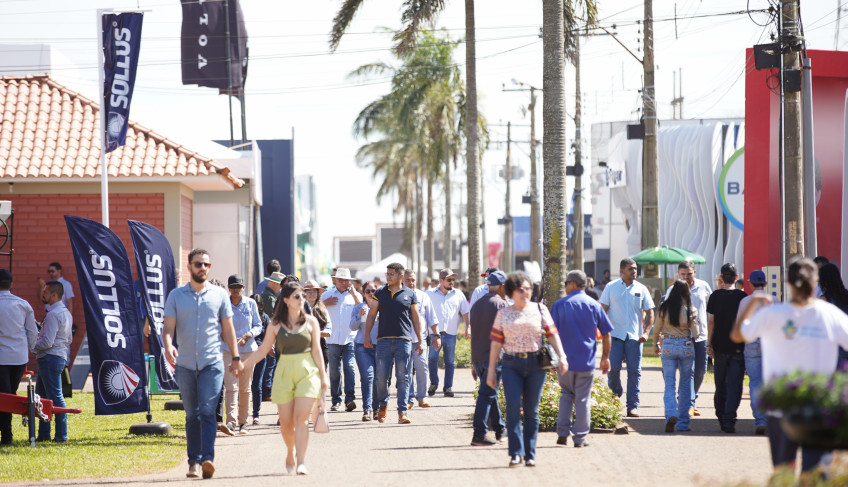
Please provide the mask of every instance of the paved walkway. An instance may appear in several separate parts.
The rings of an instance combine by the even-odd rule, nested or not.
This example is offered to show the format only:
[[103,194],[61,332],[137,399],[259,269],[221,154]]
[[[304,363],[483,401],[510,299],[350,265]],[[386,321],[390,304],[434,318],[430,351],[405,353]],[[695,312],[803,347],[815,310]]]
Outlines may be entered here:
[[[431,398],[432,408],[411,410],[412,425],[397,425],[393,402],[386,423],[361,422],[361,411],[330,413],[331,433],[324,435],[311,434],[307,462],[311,475],[297,478],[285,475],[285,448],[275,423],[275,407],[269,403],[262,404],[261,426],[253,427],[248,436],[226,437],[219,434],[216,445],[216,476],[202,485],[242,486],[249,482],[258,485],[373,485],[435,486],[458,485],[544,485],[580,482],[586,485],[623,486],[684,486],[731,485],[744,481],[763,485],[771,472],[767,437],[753,435],[754,427],[746,392],[739,413],[740,419],[735,436],[720,432],[712,407],[713,385],[705,384],[698,404],[703,416],[693,420],[690,433],[665,434],[664,428],[661,373],[658,367],[647,367],[643,369],[641,418],[630,418],[631,433],[627,435],[595,434],[588,436],[592,446],[583,449],[555,446],[556,433],[540,433],[537,451],[537,468],[509,468],[506,445],[485,448],[470,446],[474,383],[468,369],[458,369],[455,382],[456,398],[446,398],[439,394]],[[201,480],[186,480],[187,465],[184,460],[177,468],[157,474],[127,478],[51,481],[49,485],[147,485],[168,482],[169,486],[193,485]]]

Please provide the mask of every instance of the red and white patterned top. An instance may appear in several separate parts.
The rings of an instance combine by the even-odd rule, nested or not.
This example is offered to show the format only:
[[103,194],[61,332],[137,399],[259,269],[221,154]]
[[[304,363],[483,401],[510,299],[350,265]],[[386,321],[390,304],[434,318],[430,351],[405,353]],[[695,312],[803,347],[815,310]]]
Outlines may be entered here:
[[509,306],[499,311],[495,319],[490,336],[491,340],[502,343],[504,352],[510,354],[536,352],[540,350],[542,345],[542,329],[549,339],[558,334],[549,311],[545,305],[530,302],[521,310]]

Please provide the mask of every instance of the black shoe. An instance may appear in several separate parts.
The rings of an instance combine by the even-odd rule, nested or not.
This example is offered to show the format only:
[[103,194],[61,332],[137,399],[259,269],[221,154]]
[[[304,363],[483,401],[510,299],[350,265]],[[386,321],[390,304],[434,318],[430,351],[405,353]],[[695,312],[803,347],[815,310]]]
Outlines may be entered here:
[[10,437],[10,439],[6,439],[0,440],[0,446],[9,446],[13,444],[13,441]]
[[735,426],[722,426],[722,428],[721,428],[723,432],[731,434],[736,433]]
[[758,426],[755,431],[755,434],[758,435],[765,435],[766,433],[766,427],[764,426]]
[[438,386],[435,384],[431,384],[428,389],[428,396],[434,396]]
[[675,425],[677,421],[677,417],[671,416],[668,420],[665,426],[665,432],[668,433],[673,433],[675,430]]
[[516,467],[521,465],[522,463],[522,458],[517,455],[510,458],[509,467]]
[[447,397],[454,397],[454,392],[453,392],[451,387],[446,387],[444,390],[444,396]]
[[499,442],[488,437],[473,437],[471,442],[471,446],[492,446],[498,444]]
[[349,401],[351,402],[346,403],[345,408],[347,412],[350,412],[355,410],[356,408],[356,403],[353,401]]
[[627,417],[633,417],[637,418],[640,417],[639,413],[637,409],[627,410]]
[[581,443],[575,443],[574,446],[576,448],[581,448],[590,446],[590,444],[586,441],[585,440]]
[[561,445],[566,446],[568,443],[568,437],[566,436],[559,436],[556,442],[557,445]]
[[503,436],[504,438],[504,434],[503,432],[499,433],[496,432],[495,435],[495,439],[498,443],[502,444],[504,441]]

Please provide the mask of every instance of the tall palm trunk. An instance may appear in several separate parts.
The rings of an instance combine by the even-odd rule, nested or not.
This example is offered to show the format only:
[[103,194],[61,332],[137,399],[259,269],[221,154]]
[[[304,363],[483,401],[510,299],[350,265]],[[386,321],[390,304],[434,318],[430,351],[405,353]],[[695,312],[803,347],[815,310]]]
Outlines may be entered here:
[[[452,265],[452,216],[451,185],[451,166],[452,162],[449,158],[445,165],[444,185],[445,197],[445,220],[444,225],[445,227],[443,236],[444,238],[444,266],[449,269]],[[454,163],[458,153],[453,152]],[[446,139],[445,144],[447,149],[448,143]],[[448,152],[446,151],[445,156],[448,157]]]
[[432,275],[434,271],[434,260],[435,242],[434,229],[433,206],[433,181],[432,172],[427,177],[427,255],[427,269],[428,275]]
[[565,137],[565,108],[564,77],[565,73],[564,50],[564,24],[562,0],[543,0],[543,88],[544,92],[543,105],[543,174],[544,187],[543,206],[544,272],[543,281],[545,302],[550,306],[563,295],[563,275],[566,268],[565,257],[566,246],[565,223],[565,153],[564,149]]
[[414,188],[415,194],[415,232],[413,240],[414,252],[415,258],[414,267],[417,272],[421,269],[422,257],[421,253],[422,248],[421,243],[422,236],[423,210],[421,183],[421,177],[423,170],[420,163],[416,163]]
[[480,197],[478,147],[478,119],[476,81],[476,51],[474,7],[474,0],[465,0],[466,48],[466,147],[468,206],[468,285],[470,290],[478,287],[480,272]]

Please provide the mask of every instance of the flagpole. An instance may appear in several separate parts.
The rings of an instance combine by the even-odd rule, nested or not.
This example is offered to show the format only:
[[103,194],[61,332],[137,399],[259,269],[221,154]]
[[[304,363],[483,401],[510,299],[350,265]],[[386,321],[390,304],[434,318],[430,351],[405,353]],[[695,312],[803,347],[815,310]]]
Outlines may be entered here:
[[97,55],[98,61],[99,95],[100,131],[99,133],[101,142],[100,147],[101,189],[102,224],[108,228],[109,224],[108,172],[107,167],[106,138],[106,122],[104,102],[104,65],[102,17],[104,13],[113,11],[111,9],[97,9],[96,14],[97,36],[98,48]]

